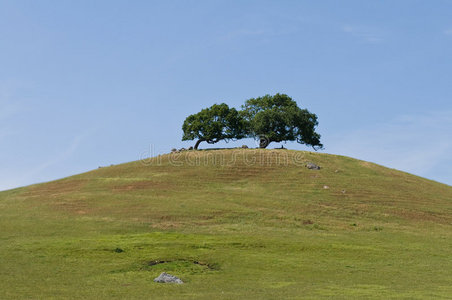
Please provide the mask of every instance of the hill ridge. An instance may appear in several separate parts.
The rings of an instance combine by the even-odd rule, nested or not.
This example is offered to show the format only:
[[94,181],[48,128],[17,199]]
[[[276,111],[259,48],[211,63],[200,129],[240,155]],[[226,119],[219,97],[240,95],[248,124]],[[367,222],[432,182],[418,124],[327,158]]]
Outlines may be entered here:
[[[302,294],[308,298],[328,298],[339,295],[349,298],[415,298],[446,297],[451,294],[452,276],[446,270],[452,269],[450,250],[452,246],[452,187],[410,174],[348,157],[306,151],[278,150],[230,149],[230,150],[189,151],[97,169],[50,182],[25,187],[0,193],[0,261],[4,271],[0,271],[0,298],[45,298],[59,296],[63,298],[97,298],[107,294],[111,298],[144,298],[151,294],[167,299],[194,297],[227,299],[236,298],[295,298]],[[153,284],[151,280],[164,271],[180,277],[186,284],[176,289]],[[311,170],[305,167],[307,162],[318,164],[321,170]]]

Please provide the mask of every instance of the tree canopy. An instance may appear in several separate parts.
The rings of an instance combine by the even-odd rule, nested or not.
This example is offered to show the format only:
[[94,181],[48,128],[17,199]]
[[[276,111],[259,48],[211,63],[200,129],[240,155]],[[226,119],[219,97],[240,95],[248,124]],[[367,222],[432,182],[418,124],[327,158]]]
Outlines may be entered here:
[[324,148],[320,141],[320,135],[315,131],[315,127],[318,125],[317,116],[306,109],[301,109],[293,99],[284,94],[278,94],[274,95],[266,95],[262,97],[254,98],[247,100],[243,106],[240,112],[224,103],[220,104],[216,104],[186,118],[182,127],[183,131],[183,136],[182,140],[191,140],[198,139],[194,148],[197,149],[200,143],[204,141],[210,144],[214,144],[222,140],[228,141],[248,137],[258,138],[260,147],[265,148],[272,142],[293,141],[313,147],[315,150]]
[[225,102],[220,104],[215,104],[208,108],[202,109],[199,113],[188,116],[184,122],[182,127],[183,131],[183,136],[182,140],[189,140],[198,139],[195,145],[194,149],[197,149],[200,143],[204,141],[210,144],[214,144],[222,140],[230,141],[229,140],[244,138],[245,137],[244,122],[238,112],[235,108],[230,108]]
[[259,138],[261,148],[266,148],[271,142],[294,141],[311,146],[316,150],[324,147],[320,142],[320,135],[315,131],[315,127],[318,125],[317,116],[306,109],[301,109],[293,99],[284,94],[277,94],[273,96],[269,95],[247,100],[242,107],[241,115],[246,121],[246,129],[248,136],[252,137]]

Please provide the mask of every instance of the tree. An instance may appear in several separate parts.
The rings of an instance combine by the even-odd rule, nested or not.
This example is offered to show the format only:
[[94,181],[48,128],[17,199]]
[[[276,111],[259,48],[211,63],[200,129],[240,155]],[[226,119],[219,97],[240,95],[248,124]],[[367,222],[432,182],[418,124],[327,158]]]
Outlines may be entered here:
[[315,132],[315,127],[318,125],[317,116],[306,109],[302,109],[297,106],[297,103],[288,96],[284,94],[277,94],[273,96],[269,95],[247,100],[240,113],[244,119],[246,124],[246,130],[249,137],[259,138],[260,148],[266,148],[271,142],[294,141],[311,146],[316,150],[323,148],[323,146],[320,142],[320,135]]
[[222,140],[228,141],[242,138],[246,136],[244,129],[245,129],[243,120],[235,108],[230,108],[227,104],[224,103],[220,104],[215,104],[208,108],[202,109],[199,113],[188,116],[185,120],[182,127],[183,133],[182,141],[198,139],[193,149],[198,149],[199,144],[204,141],[210,144],[214,144]]

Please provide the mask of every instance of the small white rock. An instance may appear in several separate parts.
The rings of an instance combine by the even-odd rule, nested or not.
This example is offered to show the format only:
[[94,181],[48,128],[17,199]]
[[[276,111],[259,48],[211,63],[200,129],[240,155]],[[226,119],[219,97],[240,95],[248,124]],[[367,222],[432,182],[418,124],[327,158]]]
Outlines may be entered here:
[[154,279],[154,282],[161,283],[172,283],[183,284],[183,281],[179,278],[175,276],[169,274],[165,272],[162,272],[158,277]]

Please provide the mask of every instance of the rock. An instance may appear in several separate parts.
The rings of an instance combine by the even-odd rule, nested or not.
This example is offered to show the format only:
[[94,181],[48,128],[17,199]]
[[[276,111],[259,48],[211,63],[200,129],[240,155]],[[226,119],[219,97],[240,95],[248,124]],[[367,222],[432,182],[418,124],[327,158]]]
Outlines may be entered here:
[[169,274],[165,272],[162,272],[158,277],[154,279],[154,282],[161,283],[172,283],[183,284],[183,281],[179,278],[175,276]]
[[306,166],[308,169],[315,170],[320,170],[320,166],[317,165],[313,163],[310,162],[306,164]]
[[177,149],[176,148],[172,148],[171,151],[172,152],[177,152]]
[[244,149],[248,149],[248,146],[246,145],[242,145],[241,148]]

